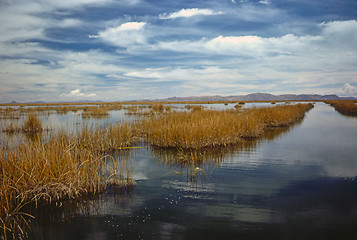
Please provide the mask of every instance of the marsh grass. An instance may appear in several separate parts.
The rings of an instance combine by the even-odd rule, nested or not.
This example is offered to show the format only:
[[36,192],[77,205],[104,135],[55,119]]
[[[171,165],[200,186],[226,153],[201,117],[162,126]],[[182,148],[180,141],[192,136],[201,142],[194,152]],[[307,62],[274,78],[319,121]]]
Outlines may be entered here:
[[[208,158],[208,149],[224,148],[237,143],[243,143],[252,138],[262,138],[265,132],[274,129],[288,126],[303,118],[305,112],[312,108],[313,104],[295,104],[297,105],[279,106],[241,110],[228,110],[224,111],[204,110],[201,106],[187,107],[193,111],[175,112],[169,111],[159,106],[155,107],[159,113],[162,111],[166,114],[152,114],[143,119],[132,123],[122,122],[101,128],[97,127],[84,128],[74,135],[54,132],[45,136],[41,134],[42,124],[37,121],[38,117],[31,112],[22,127],[27,133],[37,132],[36,140],[19,142],[10,146],[1,146],[0,159],[0,182],[1,186],[0,205],[0,225],[3,236],[15,236],[19,238],[26,237],[26,223],[32,217],[22,209],[27,205],[60,202],[64,199],[74,199],[103,192],[110,186],[126,187],[135,184],[131,178],[132,170],[129,161],[121,161],[125,158],[125,149],[130,149],[134,143],[143,139],[152,146],[156,146],[162,149],[172,149],[177,152],[173,161],[166,161],[167,164],[178,164],[187,171],[187,175],[194,180],[198,176],[205,176],[209,171],[203,165]],[[221,158],[215,156],[213,162],[219,164]],[[142,108],[135,106],[130,106],[135,112]]]
[[35,114],[31,113],[27,116],[27,118],[24,123],[22,127],[22,131],[25,132],[41,132],[43,130],[41,121],[40,120]]
[[335,110],[343,115],[348,116],[352,116],[357,117],[357,105],[355,100],[337,100],[333,101],[325,101],[325,103],[329,104],[335,108]]
[[136,130],[133,124],[125,122],[113,125],[112,123],[105,128],[83,128],[78,134],[76,140],[84,149],[88,149],[93,151],[102,152],[106,152],[131,146],[137,139],[136,135]]
[[40,119],[33,113],[29,113],[22,124],[18,122],[14,122],[12,121],[6,124],[3,124],[0,131],[5,132],[9,134],[19,133],[21,132],[27,134],[34,134],[42,132],[44,130],[50,130],[47,128],[43,128],[43,125]]
[[154,104],[150,106],[150,109],[154,112],[158,112],[160,113],[164,111],[165,109],[165,108],[163,104]]
[[97,118],[104,118],[109,116],[109,112],[107,108],[103,107],[92,106],[88,106],[83,109],[82,116],[84,118],[96,117]]
[[7,111],[6,109],[1,111],[0,112],[0,119],[20,119],[21,115],[18,111]]
[[266,108],[258,108],[248,109],[242,112],[231,110],[223,111],[203,110],[188,112],[176,112],[164,115],[153,116],[142,121],[139,127],[145,140],[149,143],[154,146],[169,148],[186,148],[195,149],[209,147],[226,146],[240,141],[246,138],[259,138],[267,128],[288,126],[304,116],[305,112],[312,108],[313,104],[297,104],[286,106],[278,106]]
[[129,164],[123,161],[124,157],[115,153],[122,147],[132,145],[134,141],[133,127],[129,124],[119,124],[105,129],[84,129],[77,135],[67,135],[63,133],[59,133],[43,138],[38,137],[36,141],[21,142],[10,146],[3,146],[0,153],[0,182],[1,186],[0,203],[1,212],[0,217],[0,223],[1,235],[5,238],[14,235],[16,239],[25,237],[26,229],[26,223],[31,216],[23,212],[23,208],[27,203],[32,204],[56,202],[66,199],[74,199],[88,195],[93,195],[105,191],[108,186],[126,187],[135,184],[131,177],[132,171]]
[[2,128],[2,131],[7,133],[11,134],[15,133],[20,132],[21,128],[21,126],[19,126],[19,125],[12,122],[10,122],[10,123],[6,125],[6,126]]
[[242,108],[242,105],[241,104],[237,104],[234,106],[236,110],[238,110]]
[[185,105],[185,109],[191,110],[192,112],[197,111],[203,110],[205,108],[201,105]]

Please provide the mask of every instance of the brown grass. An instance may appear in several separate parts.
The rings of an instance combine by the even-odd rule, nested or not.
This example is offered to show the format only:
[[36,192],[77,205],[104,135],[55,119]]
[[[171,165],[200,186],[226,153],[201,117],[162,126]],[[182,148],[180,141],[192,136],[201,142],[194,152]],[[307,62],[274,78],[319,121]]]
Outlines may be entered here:
[[245,138],[255,138],[260,136],[266,128],[275,127],[287,126],[302,118],[305,112],[314,106],[311,104],[298,104],[287,106],[279,106],[267,108],[257,108],[249,109],[241,113],[233,110],[227,111],[220,111],[206,110],[187,112],[177,112],[164,115],[154,116],[148,119],[142,121],[140,128],[145,139],[149,143],[154,146],[163,147],[190,148],[194,149],[197,148],[222,146],[226,146],[240,141]]
[[192,111],[198,111],[203,110],[204,107],[200,105],[185,105],[185,108]]
[[109,112],[108,111],[105,107],[89,106],[83,109],[82,116],[83,118],[94,117],[107,117],[109,116]]
[[38,117],[32,113],[30,113],[27,117],[27,118],[24,123],[22,127],[22,130],[25,132],[39,132],[43,130],[42,128],[42,124]]
[[150,107],[153,112],[157,112],[162,113],[165,109],[164,105],[162,104],[154,104],[150,106]]
[[115,155],[107,154],[113,150],[132,145],[134,141],[133,127],[128,124],[119,124],[114,126],[110,126],[106,129],[84,129],[76,136],[70,136],[60,133],[43,140],[24,142],[18,144],[2,147],[0,154],[0,226],[1,234],[5,238],[14,234],[18,237],[24,237],[23,223],[29,215],[22,212],[22,207],[28,203],[60,201],[64,199],[71,199],[86,195],[92,195],[104,191],[109,183],[122,187],[134,184],[126,164],[122,165]]
[[346,116],[357,116],[357,107],[356,100],[337,100],[335,101],[325,101],[325,103],[329,104],[335,108],[335,110],[342,114]]

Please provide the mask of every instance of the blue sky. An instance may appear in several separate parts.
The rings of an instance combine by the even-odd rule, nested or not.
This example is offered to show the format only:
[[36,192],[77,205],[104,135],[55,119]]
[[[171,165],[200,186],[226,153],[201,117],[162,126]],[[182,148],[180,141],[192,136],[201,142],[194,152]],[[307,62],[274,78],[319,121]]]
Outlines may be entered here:
[[193,1],[97,0],[0,0],[0,102],[17,101],[63,101],[96,100],[108,101],[163,98],[175,96],[236,95],[263,92],[275,94],[299,94],[303,93],[332,94],[357,97],[357,0],[219,0]]

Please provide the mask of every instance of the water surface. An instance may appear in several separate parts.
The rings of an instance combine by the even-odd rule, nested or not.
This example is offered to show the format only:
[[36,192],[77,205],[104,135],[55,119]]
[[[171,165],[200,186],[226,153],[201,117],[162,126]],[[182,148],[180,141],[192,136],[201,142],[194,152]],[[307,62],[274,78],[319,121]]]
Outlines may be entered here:
[[162,150],[149,147],[135,150],[132,157],[132,164],[137,185],[132,189],[116,194],[112,189],[107,195],[82,201],[83,205],[73,209],[73,204],[66,203],[62,208],[43,208],[39,213],[34,223],[36,227],[32,237],[36,239],[357,239],[357,157],[357,118],[349,118],[338,114],[332,107],[318,102],[302,122],[290,128],[274,133],[258,142],[248,142],[228,149],[203,153],[204,162],[193,166],[181,165],[177,160],[180,156],[176,151]]

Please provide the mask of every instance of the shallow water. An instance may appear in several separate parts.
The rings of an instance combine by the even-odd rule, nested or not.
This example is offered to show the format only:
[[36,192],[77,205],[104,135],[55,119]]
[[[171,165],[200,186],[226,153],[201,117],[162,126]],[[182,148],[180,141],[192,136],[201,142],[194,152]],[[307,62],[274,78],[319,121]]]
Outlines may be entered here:
[[177,151],[161,150],[148,147],[133,151],[132,164],[137,185],[132,189],[117,194],[112,190],[105,196],[84,200],[75,206],[67,201],[62,208],[49,207],[38,210],[34,223],[35,229],[31,236],[34,239],[357,239],[357,118],[345,117],[335,112],[333,108],[318,102],[301,123],[282,131],[273,133],[258,142],[250,142],[224,150],[203,153],[204,162],[193,166],[180,165],[177,160],[180,156]]

